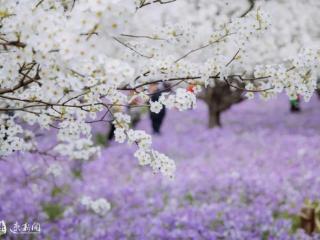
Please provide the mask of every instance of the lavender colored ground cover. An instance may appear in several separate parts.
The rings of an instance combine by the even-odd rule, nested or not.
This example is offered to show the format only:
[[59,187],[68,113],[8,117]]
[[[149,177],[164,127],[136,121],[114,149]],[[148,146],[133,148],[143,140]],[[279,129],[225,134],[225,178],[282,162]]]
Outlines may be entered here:
[[[313,201],[320,200],[320,101],[315,97],[308,103],[302,103],[302,112],[298,114],[290,114],[287,97],[280,97],[267,103],[259,100],[247,101],[234,107],[222,116],[223,128],[210,130],[206,129],[207,115],[205,106],[200,101],[196,110],[187,112],[169,111],[162,130],[162,135],[153,137],[155,148],[175,159],[177,166],[175,181],[164,180],[160,175],[155,175],[147,168],[138,166],[137,160],[133,158],[134,146],[130,147],[113,143],[103,151],[98,159],[82,164],[83,172],[71,173],[76,167],[73,161],[50,158],[26,153],[19,153],[4,161],[0,161],[1,174],[0,183],[0,218],[10,222],[37,221],[41,223],[42,233],[33,237],[43,239],[232,239],[320,239],[318,235],[310,237],[294,227],[297,216],[307,198]],[[111,204],[111,210],[104,218],[85,210],[78,200],[83,196],[89,196],[93,198],[106,198]],[[48,166],[55,160],[63,165],[63,174],[57,177],[47,176],[45,172]],[[150,131],[150,123],[147,115],[138,127]],[[100,125],[96,130],[105,131],[104,126]]]

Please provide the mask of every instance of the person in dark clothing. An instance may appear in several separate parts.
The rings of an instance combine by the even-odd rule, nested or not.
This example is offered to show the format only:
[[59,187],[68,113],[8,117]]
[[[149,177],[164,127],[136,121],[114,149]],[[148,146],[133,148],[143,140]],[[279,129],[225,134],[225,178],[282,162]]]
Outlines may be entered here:
[[[152,125],[153,133],[156,134],[160,134],[160,130],[164,119],[166,114],[166,110],[164,105],[163,107],[159,113],[155,113],[150,111],[150,117]],[[150,91],[152,95],[151,96],[151,101],[156,102],[154,101],[158,101],[162,93],[162,91],[157,88],[157,85],[152,85]]]
[[298,97],[296,99],[290,100],[290,111],[293,112],[299,112],[301,111],[300,104],[300,97],[298,94]]
[[107,140],[109,141],[113,139],[114,137],[114,135],[115,127],[113,123],[110,123],[110,127],[109,131],[107,135]]

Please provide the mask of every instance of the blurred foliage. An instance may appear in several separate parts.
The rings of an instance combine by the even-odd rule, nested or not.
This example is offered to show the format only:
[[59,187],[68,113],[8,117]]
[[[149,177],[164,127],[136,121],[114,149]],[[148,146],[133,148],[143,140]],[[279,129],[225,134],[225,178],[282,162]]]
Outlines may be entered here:
[[77,179],[80,179],[81,181],[82,177],[82,170],[80,169],[74,169],[72,172],[73,176]]
[[70,186],[66,185],[64,185],[60,187],[57,186],[53,187],[52,191],[51,189],[51,196],[54,197],[61,195],[67,192],[68,192],[68,191],[70,188]]
[[301,225],[300,216],[297,214],[291,214],[287,212],[274,212],[273,217],[276,219],[283,219],[290,220],[292,224],[291,227],[291,233],[293,234],[299,229]]
[[192,194],[193,193],[187,192],[189,193],[185,194],[184,198],[188,203],[192,205],[195,201],[195,199]]
[[219,227],[224,225],[224,224],[223,220],[219,219],[214,219],[216,220],[212,220],[210,223],[210,229],[215,230]]
[[64,208],[60,205],[55,203],[44,203],[42,207],[43,210],[47,215],[50,221],[54,221],[57,220],[62,217],[64,212]]
[[98,133],[95,135],[95,144],[99,146],[107,146],[107,142],[108,143],[106,134]]
[[262,240],[268,240],[270,236],[270,231],[264,231],[262,234]]

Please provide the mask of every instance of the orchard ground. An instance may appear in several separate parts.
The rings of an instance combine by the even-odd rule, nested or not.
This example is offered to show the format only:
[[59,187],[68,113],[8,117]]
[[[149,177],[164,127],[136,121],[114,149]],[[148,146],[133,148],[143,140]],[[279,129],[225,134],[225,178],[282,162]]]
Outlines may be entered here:
[[[42,232],[39,239],[80,239],[227,239],[320,239],[319,235],[307,236],[300,228],[301,224],[299,214],[307,199],[314,202],[320,201],[320,101],[315,95],[309,103],[302,102],[302,112],[295,114],[289,113],[289,103],[287,97],[280,95],[277,99],[266,102],[258,99],[241,103],[222,115],[223,128],[207,129],[207,113],[205,105],[199,101],[196,110],[181,112],[173,110],[168,112],[160,136],[154,136],[154,148],[174,159],[177,165],[176,177],[172,182],[159,175],[155,175],[146,167],[141,167],[133,156],[135,148],[113,143],[103,150],[99,158],[83,164],[78,176],[71,174],[71,162],[60,160],[63,167],[63,174],[44,180],[34,173],[45,172],[48,161],[58,161],[25,153],[19,154],[11,158],[19,158],[19,163],[13,159],[1,163],[1,168],[11,173],[1,176],[0,203],[0,218],[9,221],[24,221],[25,218],[42,223]],[[100,216],[81,207],[78,200],[83,196],[94,198],[105,198],[111,203],[111,209],[106,215]],[[151,132],[149,119],[146,115],[136,128]],[[105,126],[100,125],[101,132],[105,131]]]

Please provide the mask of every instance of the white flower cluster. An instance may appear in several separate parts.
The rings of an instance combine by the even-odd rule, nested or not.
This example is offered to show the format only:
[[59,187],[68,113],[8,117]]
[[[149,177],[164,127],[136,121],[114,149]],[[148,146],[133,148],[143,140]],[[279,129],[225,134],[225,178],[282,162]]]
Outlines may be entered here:
[[215,86],[215,82],[213,78],[211,78],[209,77],[216,76],[220,76],[221,80],[226,75],[227,67],[226,67],[224,62],[226,62],[228,61],[225,56],[216,56],[216,57],[208,59],[205,63],[202,68],[202,74],[201,79],[203,82],[205,87],[213,87]]
[[48,168],[46,172],[47,175],[51,175],[55,177],[61,176],[63,171],[63,169],[61,165],[57,163],[52,163]]
[[26,150],[27,149],[22,138],[18,136],[20,135],[19,134],[23,133],[22,127],[16,124],[13,120],[8,118],[8,116],[4,115],[0,115],[0,151],[1,155],[7,155],[13,152],[14,151],[22,150]]
[[150,101],[150,111],[155,113],[159,113],[163,108],[163,106],[160,102],[156,101]]
[[104,198],[100,198],[96,200],[92,200],[91,198],[87,196],[84,196],[80,199],[80,203],[85,206],[87,210],[89,210],[102,217],[107,215],[111,208],[111,204],[105,199]]
[[59,126],[60,128],[57,137],[59,144],[54,149],[59,152],[63,155],[67,156],[73,159],[86,160],[93,156],[99,152],[99,147],[95,147],[91,139],[91,128],[89,124],[82,122],[74,121],[70,120],[68,121],[63,121]]
[[159,103],[164,105],[168,108],[170,109],[172,108],[176,108],[182,111],[189,109],[193,109],[196,105],[196,98],[195,93],[185,90],[187,89],[182,88],[178,88],[175,92],[175,94],[171,94],[163,93],[159,99]]
[[129,125],[131,120],[129,115],[121,113],[122,112],[118,112],[114,114],[115,121],[114,119],[113,123],[115,127],[116,128],[114,133],[115,135],[115,141],[120,143],[124,143],[125,142],[127,138],[126,133],[129,129]]
[[[309,101],[313,94],[314,90],[317,86],[317,74],[320,63],[320,51],[315,52],[309,49],[305,49],[299,53],[297,57],[292,59],[285,65],[274,65],[256,66],[254,74],[257,80],[246,84],[246,90],[269,89],[259,95],[263,98],[267,99],[285,90],[290,99],[296,99],[298,95],[304,96],[305,101]],[[253,98],[253,93],[246,93],[249,98]],[[268,79],[264,79],[267,75]]]
[[152,143],[152,139],[150,135],[141,130],[137,130],[129,129],[128,125],[130,121],[129,116],[121,113],[116,113],[115,116],[116,120],[114,122],[116,128],[115,133],[115,140],[121,143],[125,142],[127,140],[129,144],[135,143],[138,147],[138,149],[135,153],[134,156],[139,160],[139,164],[144,166],[148,165],[152,168],[154,172],[159,172],[168,177],[173,178],[176,169],[174,161],[169,158],[163,154],[161,154],[151,148]]
[[135,152],[134,156],[138,158],[140,165],[144,166],[149,164],[155,173],[159,172],[166,176],[173,179],[176,168],[174,161],[170,159],[166,156],[154,150],[150,150],[140,149]]

